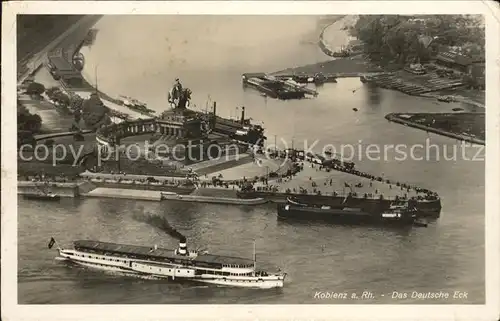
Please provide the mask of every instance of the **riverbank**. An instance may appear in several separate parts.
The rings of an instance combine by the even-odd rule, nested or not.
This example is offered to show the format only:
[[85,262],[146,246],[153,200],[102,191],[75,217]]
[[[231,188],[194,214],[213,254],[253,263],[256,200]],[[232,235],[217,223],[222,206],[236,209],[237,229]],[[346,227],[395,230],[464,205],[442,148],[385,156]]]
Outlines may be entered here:
[[358,57],[348,58],[341,58],[318,63],[305,65],[300,67],[289,68],[271,73],[275,76],[286,75],[290,74],[295,75],[306,74],[313,75],[318,73],[327,74],[334,74],[338,77],[358,77],[364,74],[380,73],[385,71],[379,67],[369,63],[359,56]]
[[[484,91],[470,90],[465,90],[461,79],[441,77],[435,73],[436,65],[431,63],[426,65],[427,73],[423,75],[418,75],[402,70],[400,66],[392,66],[383,68],[369,61],[359,54],[351,57],[336,58],[332,60],[298,67],[290,68],[273,73],[273,75],[284,75],[307,74],[312,76],[317,73],[329,74],[336,74],[340,77],[363,77],[363,81],[381,88],[399,91],[409,95],[420,96],[435,99],[443,95],[453,96],[455,101],[481,108],[485,108],[485,96]],[[324,26],[318,40],[318,45],[324,54],[331,57],[342,48],[346,48],[356,40],[349,35],[349,30],[356,22],[358,16],[339,16]]]
[[[86,45],[85,40],[89,31],[99,20],[102,16],[84,16],[47,45],[39,52],[31,56],[29,61],[23,62],[27,67],[23,69],[23,73],[18,75],[18,86],[22,87],[25,80],[29,78],[38,83],[43,84],[46,89],[57,87],[68,96],[77,95],[86,100],[92,93],[98,92],[102,101],[109,111],[112,122],[118,123],[126,119],[152,118],[154,114],[141,112],[132,108],[124,107],[124,102],[119,99],[111,97],[99,91],[90,84],[83,76],[79,85],[69,84],[61,80],[55,80],[46,66],[49,60],[48,55],[50,52],[59,51],[70,57],[78,53],[82,46]],[[71,127],[74,122],[74,118],[72,113],[68,109],[60,108],[54,103],[43,93],[42,100],[35,100],[23,94],[18,91],[18,100],[32,113],[38,114],[42,119],[42,133],[48,133],[65,132]],[[79,125],[84,129],[86,128],[82,120]]]
[[[47,61],[47,54],[59,46],[65,46],[65,42],[74,37],[83,31],[87,32],[102,16],[100,15],[89,15],[74,19],[70,19],[66,22],[59,25],[50,33],[43,37],[43,41],[38,37],[34,45],[32,42],[27,48],[18,48],[21,52],[22,56],[18,56],[18,70],[17,79],[19,85],[29,76],[37,71],[43,63]],[[66,29],[66,23],[69,22],[70,26]],[[58,32],[59,34],[54,40],[53,38]]]
[[18,195],[38,195],[41,193],[51,193],[55,194],[60,197],[76,198],[91,191],[95,189],[95,186],[88,182],[82,181],[76,182],[48,182],[32,181],[18,180],[17,188],[18,192]]
[[327,56],[334,57],[334,52],[339,52],[349,46],[349,45],[356,38],[349,35],[349,30],[356,22],[358,18],[357,16],[350,15],[346,16],[341,16],[323,28],[320,35],[318,44],[320,48]]
[[430,132],[467,142],[476,144],[485,145],[485,113],[390,113],[385,118],[391,121]]

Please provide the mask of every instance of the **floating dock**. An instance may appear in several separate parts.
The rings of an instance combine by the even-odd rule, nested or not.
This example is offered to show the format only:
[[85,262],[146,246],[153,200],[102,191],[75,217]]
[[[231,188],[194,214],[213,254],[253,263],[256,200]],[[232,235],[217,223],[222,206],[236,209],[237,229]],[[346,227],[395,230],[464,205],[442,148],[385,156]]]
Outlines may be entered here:
[[326,75],[322,74],[313,74],[315,75],[307,74],[284,74],[282,75],[275,75],[276,78],[282,80],[292,80],[297,83],[303,84],[307,84],[311,83],[316,85],[326,83],[337,83],[337,75],[331,74]]
[[216,204],[239,205],[261,205],[269,202],[265,199],[261,198],[256,198],[246,199],[238,198],[216,197],[211,196],[189,195],[181,195],[173,193],[165,193],[165,192],[161,194],[163,200],[169,200],[189,202],[207,203]]
[[292,99],[299,99],[303,98],[307,95],[317,96],[318,95],[317,91],[308,88],[292,80],[283,80],[281,76],[280,78],[263,73],[247,73],[242,75],[243,86],[250,86],[258,90],[269,97],[283,100]]
[[99,187],[83,195],[87,197],[100,197],[104,198],[127,199],[135,200],[158,201],[164,200],[167,201],[177,201],[201,203],[221,204],[232,205],[261,205],[267,203],[267,200],[260,198],[253,198],[247,199],[223,197],[204,196],[196,195],[181,195],[176,193],[146,190],[123,189],[117,188],[103,188]]

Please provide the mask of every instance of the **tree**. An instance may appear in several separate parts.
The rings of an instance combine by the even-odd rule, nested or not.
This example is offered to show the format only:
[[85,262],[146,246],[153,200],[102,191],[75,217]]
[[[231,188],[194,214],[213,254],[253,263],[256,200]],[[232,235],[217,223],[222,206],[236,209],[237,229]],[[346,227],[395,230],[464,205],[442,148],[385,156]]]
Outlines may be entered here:
[[60,88],[55,86],[53,87],[49,87],[51,88],[46,89],[46,91],[45,91],[48,97],[51,98],[56,92],[60,91]]
[[56,92],[53,98],[54,101],[65,107],[68,107],[70,103],[70,99],[68,95],[61,91],[57,91],[59,92]]
[[76,94],[72,94],[70,98],[69,108],[74,111],[80,111],[82,108],[84,100],[80,96]]
[[76,124],[77,122],[77,125],[80,121],[82,116],[81,110],[79,109],[78,109],[74,111],[74,120]]
[[46,90],[46,92],[47,96],[53,101],[58,104],[67,108],[69,106],[70,102],[70,97],[62,91],[61,90],[60,88],[56,87],[52,87]]
[[84,121],[86,126],[93,128],[98,128],[104,120],[107,113],[107,109],[103,103],[100,99],[97,94],[92,94],[89,99],[84,101],[82,107],[82,118]]
[[28,109],[24,106],[18,101],[17,116],[17,121],[18,133],[22,131],[28,131],[32,133],[36,133],[40,131],[42,122],[42,120],[40,116],[36,114],[31,114]]
[[[375,15],[361,15],[352,29],[351,33],[364,43],[364,52],[372,59],[382,64],[392,61],[400,63],[417,60],[423,61],[428,60],[439,45],[454,46],[461,46],[470,43],[468,50],[472,53],[481,53],[481,48],[484,48],[484,29],[480,21],[475,16],[459,15],[438,15],[418,17],[425,22],[416,22],[412,16],[401,16],[391,15],[387,16]],[[420,40],[421,35],[434,40],[424,45]]]
[[39,96],[43,94],[45,92],[45,88],[44,85],[36,82],[33,82],[29,84],[26,90],[26,93],[29,95],[35,95]]

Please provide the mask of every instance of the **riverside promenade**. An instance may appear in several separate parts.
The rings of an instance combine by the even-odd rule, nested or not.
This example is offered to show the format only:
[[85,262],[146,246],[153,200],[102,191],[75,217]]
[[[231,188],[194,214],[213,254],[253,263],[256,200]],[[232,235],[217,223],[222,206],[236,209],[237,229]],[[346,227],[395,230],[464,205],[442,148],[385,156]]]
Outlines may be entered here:
[[354,40],[355,38],[349,35],[349,28],[353,26],[356,22],[359,16],[353,15],[349,15],[347,16],[341,16],[335,21],[326,26],[322,31],[319,38],[319,44],[320,48],[326,55],[331,56],[335,52],[340,51],[344,47],[348,46],[350,42]]

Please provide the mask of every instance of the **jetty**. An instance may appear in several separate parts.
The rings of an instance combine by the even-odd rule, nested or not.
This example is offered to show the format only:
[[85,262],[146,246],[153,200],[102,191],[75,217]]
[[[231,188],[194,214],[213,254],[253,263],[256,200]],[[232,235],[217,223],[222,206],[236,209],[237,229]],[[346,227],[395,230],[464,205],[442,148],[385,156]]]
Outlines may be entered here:
[[[456,139],[462,141],[474,144],[485,145],[485,132],[478,129],[485,120],[485,113],[464,113],[459,113],[391,113],[385,116],[386,119],[390,121],[429,132]],[[455,128],[451,128],[447,130],[439,128],[440,124],[447,120],[451,124],[452,120],[458,124]]]
[[361,81],[364,83],[368,83],[373,84],[381,88],[396,90],[409,95],[420,95],[432,92],[437,91],[459,87],[464,85],[461,79],[451,79],[439,77],[436,73],[431,73],[420,75],[411,74],[405,71],[398,71],[400,72],[365,75],[360,76]]

